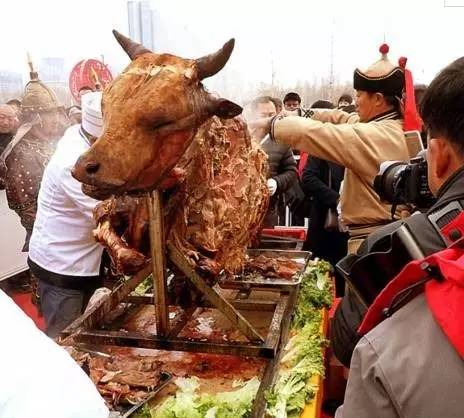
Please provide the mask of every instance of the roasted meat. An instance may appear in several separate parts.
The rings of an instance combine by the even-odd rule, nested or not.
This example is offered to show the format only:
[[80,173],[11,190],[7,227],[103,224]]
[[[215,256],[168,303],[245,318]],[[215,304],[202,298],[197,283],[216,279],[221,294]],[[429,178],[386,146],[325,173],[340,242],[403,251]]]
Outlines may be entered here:
[[188,257],[192,265],[205,275],[216,276],[222,269],[227,273],[236,273],[242,271],[245,260],[247,246],[256,235],[267,209],[269,196],[266,184],[267,162],[265,154],[249,135],[246,125],[241,119],[221,120],[215,117],[206,122],[199,130],[194,142],[181,161],[187,173],[185,181],[180,190],[169,199],[167,206],[168,241]]
[[[241,272],[244,266],[247,246],[256,235],[267,209],[269,197],[266,183],[267,163],[265,154],[249,135],[246,125],[241,119],[222,120],[214,116],[201,126],[192,144],[182,158],[178,168],[185,173],[182,182],[165,198],[165,238],[187,257],[192,266],[206,278],[214,278],[222,271],[231,274]],[[93,213],[98,224],[95,234],[97,240],[107,247],[118,271],[130,275],[143,267],[149,254],[148,248],[148,213],[146,201],[142,198],[126,196],[114,197],[101,203]]]
[[265,277],[274,278],[291,279],[300,271],[302,266],[295,261],[286,257],[282,257],[272,258],[262,254],[258,256],[250,258],[245,265],[245,271],[249,273],[259,273]]
[[121,196],[121,197],[108,199],[99,204],[94,210],[94,217],[97,223],[97,227],[94,231],[94,238],[105,246],[108,250],[115,268],[117,272],[125,274],[133,274],[143,268],[147,261],[146,256],[142,253],[148,227],[148,209],[145,199],[127,196]]
[[93,355],[73,349],[69,349],[70,354],[83,369],[87,371],[92,381],[110,406],[115,406],[119,404],[128,403],[135,404],[145,399],[149,392],[160,384],[161,374],[161,363],[152,357],[145,356],[125,355],[112,355],[108,357]]

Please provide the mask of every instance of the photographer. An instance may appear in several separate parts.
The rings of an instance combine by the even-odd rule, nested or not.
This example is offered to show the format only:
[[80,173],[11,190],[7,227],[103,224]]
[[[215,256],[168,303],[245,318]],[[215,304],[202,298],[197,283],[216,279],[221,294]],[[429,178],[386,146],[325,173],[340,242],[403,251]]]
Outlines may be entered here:
[[[462,388],[464,384],[464,248],[458,242],[464,235],[464,115],[464,57],[450,64],[432,81],[422,101],[422,116],[428,132],[427,173],[429,188],[438,200],[425,214],[415,215],[402,223],[408,227],[418,252],[426,256],[425,262],[416,256],[417,260],[409,263],[383,290],[370,307],[358,332],[363,336],[354,350],[344,405],[337,411],[336,418],[438,417],[455,418],[464,417],[464,404],[462,400]],[[387,238],[402,222],[398,222],[376,232],[377,243],[383,232]],[[374,282],[382,273],[376,270],[370,276]],[[366,251],[374,240],[371,236],[365,246]]]

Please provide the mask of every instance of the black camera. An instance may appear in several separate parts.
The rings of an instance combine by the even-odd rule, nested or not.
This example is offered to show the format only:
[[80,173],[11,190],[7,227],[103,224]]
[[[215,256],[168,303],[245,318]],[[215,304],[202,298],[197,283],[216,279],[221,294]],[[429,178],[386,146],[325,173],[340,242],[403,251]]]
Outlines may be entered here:
[[374,183],[374,189],[383,201],[387,202],[395,206],[399,204],[411,204],[415,206],[419,209],[427,209],[431,207],[436,200],[432,194],[428,186],[427,173],[427,161],[424,149],[414,158],[408,163],[396,161],[387,161],[381,164],[379,172],[375,178]]

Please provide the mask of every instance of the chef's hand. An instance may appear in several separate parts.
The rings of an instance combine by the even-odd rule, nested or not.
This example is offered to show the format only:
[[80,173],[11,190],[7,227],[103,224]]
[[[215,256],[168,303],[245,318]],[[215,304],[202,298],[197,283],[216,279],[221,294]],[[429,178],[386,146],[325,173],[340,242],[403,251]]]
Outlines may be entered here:
[[267,184],[270,195],[272,196],[276,193],[277,189],[277,183],[275,179],[271,178],[270,177],[267,181]]

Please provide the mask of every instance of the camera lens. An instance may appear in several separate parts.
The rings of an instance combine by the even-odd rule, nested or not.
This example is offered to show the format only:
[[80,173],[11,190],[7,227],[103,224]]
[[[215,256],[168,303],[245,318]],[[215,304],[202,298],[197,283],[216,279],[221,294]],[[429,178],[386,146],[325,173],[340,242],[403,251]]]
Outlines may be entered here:
[[401,198],[397,195],[397,187],[398,183],[401,178],[401,173],[404,171],[408,164],[404,162],[396,161],[387,161],[381,164],[380,169],[374,180],[374,189],[381,199],[383,201],[390,203],[397,201]]

